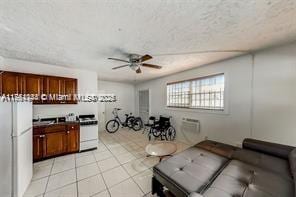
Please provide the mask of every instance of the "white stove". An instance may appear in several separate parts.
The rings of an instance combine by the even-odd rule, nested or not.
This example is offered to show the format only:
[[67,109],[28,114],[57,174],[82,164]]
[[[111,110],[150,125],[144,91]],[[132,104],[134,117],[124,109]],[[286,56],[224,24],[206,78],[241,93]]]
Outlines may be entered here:
[[97,149],[98,143],[98,122],[95,117],[96,116],[92,114],[90,115],[81,115],[79,116],[80,126],[80,151],[85,151],[90,150]]

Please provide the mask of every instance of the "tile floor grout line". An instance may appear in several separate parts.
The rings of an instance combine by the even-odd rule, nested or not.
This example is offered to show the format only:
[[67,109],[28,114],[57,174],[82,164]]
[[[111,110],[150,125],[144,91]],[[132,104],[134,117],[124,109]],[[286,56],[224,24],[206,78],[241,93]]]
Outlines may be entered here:
[[[143,193],[143,197],[149,193],[150,192],[145,193],[138,183],[135,181],[134,177],[146,171],[146,170],[150,170],[150,168],[149,167],[145,165],[146,164],[141,161],[139,162],[143,163],[143,165],[147,167],[147,169],[143,171],[139,172],[136,174],[132,176],[130,176],[132,181],[137,185],[142,192]],[[128,152],[129,152],[135,156],[133,153],[128,150]],[[140,146],[138,146],[142,148],[144,147]],[[133,147],[132,150],[135,150],[136,151]],[[139,145],[137,143],[134,144]],[[143,158],[139,158],[137,159],[141,159]],[[145,156],[144,157],[145,159]],[[124,166],[123,167],[124,169]]]
[[[142,189],[135,181],[133,178],[128,172],[123,165],[125,164],[121,165],[121,164],[118,159],[117,159],[114,154],[112,154],[114,153],[110,151],[112,155],[114,155],[114,156],[116,159],[117,160],[118,160],[118,161],[120,165],[125,171],[129,176],[129,178],[123,181],[122,182],[126,181],[126,180],[131,179],[138,187],[143,194],[144,197],[145,193]],[[112,186],[113,187],[116,185]],[[137,160],[136,158],[135,160]],[[131,161],[133,161],[132,159]],[[120,184],[119,182],[118,184]]]
[[144,197],[145,193],[138,183],[135,181],[133,177],[131,177],[132,181],[138,186],[144,195],[143,195]]
[[47,178],[47,182],[44,193],[41,195],[45,196],[49,182],[51,174],[55,161],[55,159],[53,159],[52,166],[50,172],[50,174]]
[[[123,132],[113,135],[101,134],[100,139],[98,142],[98,148],[102,146],[101,150],[97,152],[95,151],[90,151],[90,154],[86,155],[80,155],[79,156],[77,152],[74,156],[75,167],[53,174],[53,170],[56,163],[66,160],[71,159],[70,157],[59,160],[58,157],[54,158],[52,162],[49,175],[44,177],[41,177],[31,181],[32,182],[47,178],[46,183],[45,190],[42,194],[43,196],[47,193],[61,189],[75,183],[77,196],[79,196],[78,182],[92,177],[101,175],[103,180],[106,187],[106,190],[96,193],[91,196],[107,191],[111,196],[110,189],[116,186],[129,179],[135,183],[140,190],[144,195],[142,196],[148,195],[152,191],[145,193],[137,182],[135,177],[148,170],[154,169],[153,168],[154,161],[144,163],[145,158],[144,154],[145,145],[152,142],[149,142],[142,133],[131,133],[126,130],[122,130]],[[71,170],[75,170],[75,182],[59,187],[47,192],[50,180],[51,177]],[[126,172],[128,177],[120,182],[109,187],[108,187],[102,173],[104,173],[120,167]],[[94,175],[84,178],[78,181],[78,169],[88,165],[96,165],[100,170],[100,171]],[[129,163],[138,160],[141,165],[145,166],[146,169],[138,172],[129,174],[127,170],[124,166]],[[118,162],[118,166],[109,169],[104,171],[101,171],[100,167],[99,163],[107,160],[113,158]],[[82,165],[78,167],[76,159],[91,155],[94,157],[94,161]],[[125,154],[131,154],[134,158],[120,163],[118,157]],[[100,160],[96,159],[95,155],[100,154],[105,151],[109,152],[111,156]],[[183,150],[187,145],[182,142],[175,141],[178,145],[178,147],[180,143],[180,150]],[[37,167],[43,168],[41,164]]]
[[[122,164],[121,166],[121,164],[114,154],[110,151],[108,147],[104,144],[114,157],[118,162],[119,164],[120,165],[115,168],[122,167],[124,171],[128,174],[129,177],[125,179],[118,183],[111,186],[110,187],[110,188],[115,187],[115,186],[120,184],[126,181],[127,180],[132,178],[126,170]],[[109,191],[109,187],[106,185],[108,189]],[[110,195],[111,197],[111,192]]]
[[[96,162],[96,163],[98,167],[101,172],[101,178],[102,178],[105,185],[107,191],[110,197],[111,197],[111,194],[107,185],[104,176],[103,178],[103,173],[100,168],[98,162]],[[104,191],[102,191],[93,195],[92,196],[96,195],[102,192]]]
[[76,181],[75,183],[76,187],[76,196],[79,197],[78,181],[77,172],[77,166],[76,157],[76,153],[74,156],[75,167]]

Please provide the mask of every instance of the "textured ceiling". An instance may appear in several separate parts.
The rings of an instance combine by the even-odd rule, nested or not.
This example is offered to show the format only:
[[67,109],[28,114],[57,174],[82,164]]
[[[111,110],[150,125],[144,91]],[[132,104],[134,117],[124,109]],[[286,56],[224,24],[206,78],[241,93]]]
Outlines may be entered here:
[[[242,54],[241,52],[225,52],[195,53],[201,51],[215,51],[234,50],[251,51],[285,42],[296,40],[296,0],[290,0],[150,0],[63,0],[0,0],[0,56],[71,67],[88,69],[97,71],[100,79],[123,81],[139,81],[151,79]],[[161,70],[143,69],[143,73],[138,75],[128,68],[114,71],[112,67],[121,65],[122,63],[108,60],[107,57],[124,57],[126,53],[150,54],[155,57],[149,62],[164,66]]]

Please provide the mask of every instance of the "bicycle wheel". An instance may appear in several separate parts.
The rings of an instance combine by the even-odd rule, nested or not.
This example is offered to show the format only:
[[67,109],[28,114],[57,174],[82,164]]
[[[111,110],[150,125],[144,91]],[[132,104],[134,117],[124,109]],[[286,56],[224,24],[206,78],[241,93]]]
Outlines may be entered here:
[[165,135],[166,139],[166,140],[173,141],[174,140],[176,136],[176,132],[174,127],[172,126],[170,126],[166,131],[166,137]]
[[115,133],[119,128],[119,122],[116,120],[109,120],[106,124],[106,130],[110,133]]
[[133,122],[133,127],[132,127],[134,131],[138,131],[142,129],[143,125],[142,120],[139,118],[135,118]]
[[131,129],[132,127],[133,129],[133,123],[135,119],[134,117],[128,117],[126,123],[127,121],[127,127]]

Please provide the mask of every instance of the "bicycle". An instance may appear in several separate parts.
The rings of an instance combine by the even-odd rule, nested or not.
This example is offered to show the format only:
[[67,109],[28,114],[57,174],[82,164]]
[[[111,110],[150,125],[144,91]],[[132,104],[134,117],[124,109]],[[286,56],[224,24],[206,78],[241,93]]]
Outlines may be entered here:
[[128,114],[125,114],[125,121],[121,121],[120,117],[118,115],[118,111],[122,109],[118,108],[114,108],[112,112],[113,116],[114,114],[114,119],[110,120],[106,123],[106,130],[110,133],[114,133],[119,130],[119,125],[122,127],[127,127],[136,131],[140,130],[142,127],[142,120],[133,116],[132,117],[132,113]]

